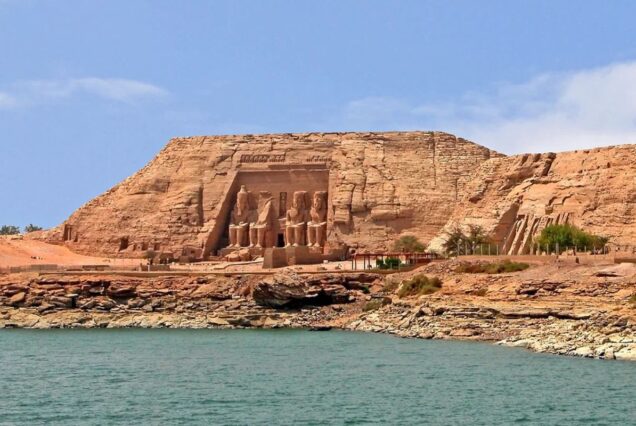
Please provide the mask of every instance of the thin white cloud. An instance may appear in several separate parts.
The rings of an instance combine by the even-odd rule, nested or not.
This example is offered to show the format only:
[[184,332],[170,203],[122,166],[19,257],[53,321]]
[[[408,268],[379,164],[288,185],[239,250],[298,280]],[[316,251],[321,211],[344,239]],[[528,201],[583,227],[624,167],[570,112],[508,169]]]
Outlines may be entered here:
[[166,90],[154,85],[136,80],[88,77],[84,78],[57,80],[31,80],[15,82],[8,91],[0,92],[0,108],[8,109],[24,107],[47,103],[57,100],[78,96],[93,96],[108,100],[127,103],[133,103],[141,100],[164,97],[168,94]]
[[630,143],[636,143],[636,62],[614,64],[594,69],[565,73],[540,75],[522,84],[501,84],[491,90],[478,93],[468,93],[458,99],[443,103],[412,104],[398,99],[376,97],[357,100],[349,103],[343,113],[345,126],[360,128],[432,129],[445,130],[506,153],[558,151],[588,148],[596,146]]
[[13,108],[17,105],[17,101],[10,95],[9,94],[0,92],[0,109],[6,109]]

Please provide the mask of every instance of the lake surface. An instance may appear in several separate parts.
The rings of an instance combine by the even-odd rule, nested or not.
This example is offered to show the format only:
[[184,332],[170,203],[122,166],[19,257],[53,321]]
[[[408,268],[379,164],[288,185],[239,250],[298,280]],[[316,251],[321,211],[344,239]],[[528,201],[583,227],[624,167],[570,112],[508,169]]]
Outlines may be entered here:
[[590,360],[545,355],[480,343],[410,340],[385,335],[336,331],[318,332],[287,330],[0,330],[0,424],[352,424],[621,424],[636,423],[636,363]]

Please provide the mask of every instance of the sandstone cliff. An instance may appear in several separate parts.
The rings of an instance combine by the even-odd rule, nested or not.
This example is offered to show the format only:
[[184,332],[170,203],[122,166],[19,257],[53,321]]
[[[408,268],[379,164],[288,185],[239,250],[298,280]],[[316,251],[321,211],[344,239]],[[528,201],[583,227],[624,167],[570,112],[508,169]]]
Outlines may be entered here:
[[482,162],[501,154],[442,132],[388,132],[384,133],[323,133],[215,136],[175,138],[143,169],[77,210],[65,223],[47,233],[44,238],[50,242],[67,244],[74,251],[95,255],[139,257],[147,250],[172,253],[176,256],[207,257],[226,244],[227,220],[240,184],[253,191],[267,190],[273,193],[280,217],[284,214],[289,190],[328,190],[328,243],[333,246],[344,243],[357,248],[387,249],[400,234],[411,233],[426,241],[436,235],[449,218],[466,185]]
[[430,244],[431,248],[439,250],[444,240],[445,232],[456,226],[479,225],[490,235],[504,253],[513,254],[530,253],[533,249],[533,239],[547,224],[570,223],[594,233],[610,237],[610,243],[616,251],[633,250],[632,246],[636,241],[636,144],[560,153],[529,154],[493,159],[483,163],[475,173],[475,177],[466,187],[461,199],[444,229]]

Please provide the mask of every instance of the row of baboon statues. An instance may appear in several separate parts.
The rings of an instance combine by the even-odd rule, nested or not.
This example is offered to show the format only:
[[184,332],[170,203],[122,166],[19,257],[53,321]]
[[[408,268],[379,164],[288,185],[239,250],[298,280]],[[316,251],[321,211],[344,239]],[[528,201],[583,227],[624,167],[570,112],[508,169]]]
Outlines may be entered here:
[[[272,194],[268,191],[260,191],[259,209],[250,208],[250,198],[251,194],[243,184],[236,196],[236,203],[231,214],[229,229],[229,247],[276,247],[278,232],[281,225],[278,217],[278,213],[274,205]],[[310,210],[307,206],[308,193],[304,191],[295,191],[293,195],[291,207],[287,210],[284,219],[284,228],[283,233],[286,246],[297,246],[324,247],[326,235],[327,197],[326,191],[317,191],[313,193]]]

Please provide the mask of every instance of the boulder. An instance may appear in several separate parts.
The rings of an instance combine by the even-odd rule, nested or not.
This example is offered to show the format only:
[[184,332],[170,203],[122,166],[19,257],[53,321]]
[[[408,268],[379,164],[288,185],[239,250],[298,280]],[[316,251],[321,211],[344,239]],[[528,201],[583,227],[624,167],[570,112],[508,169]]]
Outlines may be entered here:
[[298,307],[306,305],[320,306],[323,305],[347,303],[354,300],[353,294],[342,284],[324,283],[319,279],[312,279],[310,284],[308,279],[293,272],[285,272],[263,280],[257,283],[254,287],[252,295],[256,303],[263,306],[267,306],[279,308],[288,307]]
[[11,296],[9,300],[9,304],[14,306],[24,302],[26,298],[26,293],[24,292],[19,292]]

